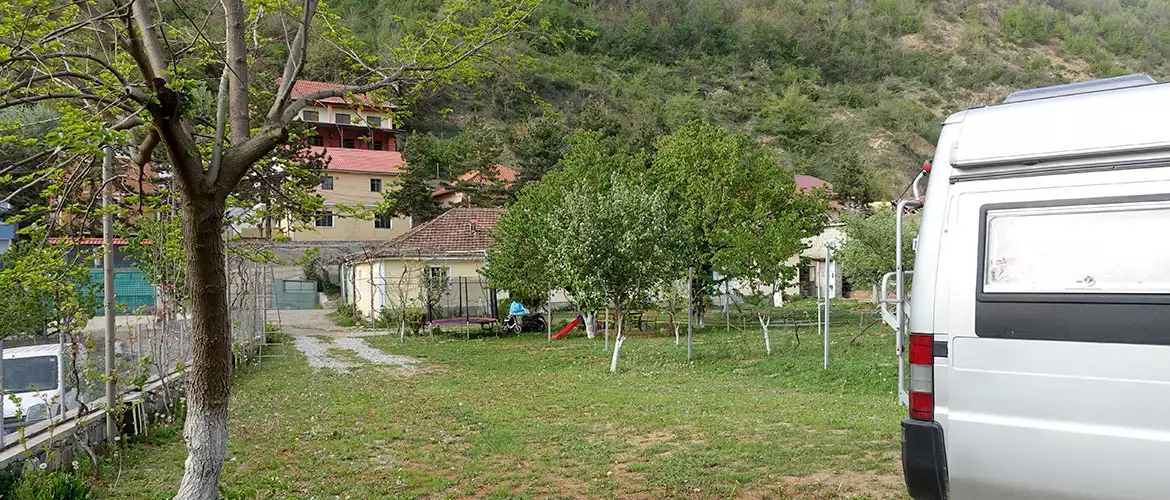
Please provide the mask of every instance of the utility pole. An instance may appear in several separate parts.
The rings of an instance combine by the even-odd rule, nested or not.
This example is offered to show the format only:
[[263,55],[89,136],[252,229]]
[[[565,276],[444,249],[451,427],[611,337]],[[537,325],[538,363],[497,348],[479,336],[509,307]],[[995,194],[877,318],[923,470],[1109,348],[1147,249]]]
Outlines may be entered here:
[[103,264],[104,286],[105,342],[105,352],[106,402],[106,434],[108,442],[112,443],[117,433],[113,411],[116,404],[116,385],[114,377],[114,357],[116,326],[115,308],[113,246],[113,174],[112,170],[113,156],[112,148],[106,147],[102,167],[103,189],[103,247],[104,251]]

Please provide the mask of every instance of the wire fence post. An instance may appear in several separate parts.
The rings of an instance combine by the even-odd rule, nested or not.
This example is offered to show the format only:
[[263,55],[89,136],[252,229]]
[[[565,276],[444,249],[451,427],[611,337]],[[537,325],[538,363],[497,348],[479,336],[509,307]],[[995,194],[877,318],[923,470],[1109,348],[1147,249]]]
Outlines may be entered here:
[[830,331],[830,315],[832,292],[832,270],[831,249],[826,245],[825,254],[825,266],[824,303],[823,348],[823,368],[828,369],[829,353]]
[[688,295],[688,314],[687,337],[687,360],[690,361],[693,359],[693,329],[695,312],[694,289],[693,267],[688,268],[688,281],[687,285]]

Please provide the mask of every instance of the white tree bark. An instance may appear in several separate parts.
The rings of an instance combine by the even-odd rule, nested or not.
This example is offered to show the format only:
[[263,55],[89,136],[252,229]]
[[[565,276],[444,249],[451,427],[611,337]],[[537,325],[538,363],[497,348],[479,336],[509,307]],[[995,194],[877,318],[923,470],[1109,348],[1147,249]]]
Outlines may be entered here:
[[623,344],[625,339],[623,331],[623,327],[624,319],[620,311],[618,311],[617,330],[611,362],[610,369],[611,373],[616,373],[619,360],[619,355],[621,347]]
[[189,451],[185,464],[185,473],[175,499],[201,499],[214,500],[219,498],[219,479],[226,453],[228,437],[227,416],[227,406],[223,405],[214,411],[188,411],[184,427],[184,431]]
[[680,331],[681,325],[676,323],[674,326],[674,331],[676,339],[676,346],[680,346]]
[[582,315],[585,325],[588,340],[589,339],[593,339],[597,337],[596,314],[594,311],[585,311]]
[[759,321],[763,331],[766,350],[767,354],[771,356],[771,351],[769,331],[770,321],[770,317],[766,317],[762,312],[758,314]]

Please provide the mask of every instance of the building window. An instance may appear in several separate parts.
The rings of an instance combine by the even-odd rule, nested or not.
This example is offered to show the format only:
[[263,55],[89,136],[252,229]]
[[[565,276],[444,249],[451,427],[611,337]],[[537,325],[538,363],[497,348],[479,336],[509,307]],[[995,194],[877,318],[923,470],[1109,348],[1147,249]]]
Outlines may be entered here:
[[302,120],[310,122],[320,122],[319,112],[317,111],[304,110],[302,113]]
[[347,139],[343,139],[342,142],[342,147],[348,149],[352,149],[356,148],[355,139],[349,138]]
[[371,145],[371,149],[379,151],[383,150],[383,143],[380,141],[372,141]]
[[351,115],[344,113],[337,113],[335,116],[335,122],[338,124],[351,124]]
[[366,121],[370,127],[381,128],[381,117],[371,116],[366,118]]
[[314,135],[309,138],[310,145],[320,147],[324,146],[324,138],[318,135]]
[[447,267],[434,266],[426,267],[425,279],[430,286],[437,286],[445,288],[450,273]]
[[370,178],[370,188],[371,192],[382,192],[382,180],[378,178]]
[[322,186],[322,190],[334,190],[334,178],[331,176],[327,176],[323,179]]
[[393,217],[388,213],[382,213],[375,216],[374,221],[374,227],[377,229],[392,229],[393,225]]
[[315,224],[316,227],[321,227],[326,228],[333,227],[333,220],[334,216],[333,212],[329,211],[319,211],[316,213]]

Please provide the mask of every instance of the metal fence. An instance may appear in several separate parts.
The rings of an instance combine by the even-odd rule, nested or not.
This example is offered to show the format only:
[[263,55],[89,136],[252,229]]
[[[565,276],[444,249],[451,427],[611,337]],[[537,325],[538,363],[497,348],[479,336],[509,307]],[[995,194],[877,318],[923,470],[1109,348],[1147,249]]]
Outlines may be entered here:
[[[2,368],[5,399],[14,402],[3,415],[4,429],[0,437],[0,455],[7,456],[30,451],[15,449],[37,440],[31,438],[46,433],[51,436],[56,428],[65,428],[72,422],[105,406],[106,318],[97,316],[84,325],[54,334],[5,339],[0,345],[4,351]],[[133,416],[133,432],[145,425],[145,407],[174,409],[182,391],[175,378],[191,364],[191,316],[185,308],[161,297],[156,301],[153,286],[143,291],[140,274],[119,280],[115,274],[115,304],[113,354],[116,389],[115,401],[122,401]],[[234,357],[237,363],[258,359],[267,340],[268,324],[280,329],[279,313],[273,311],[272,272],[268,265],[228,258],[230,329]],[[143,389],[152,386],[157,397],[145,398]]]
[[[486,280],[474,277],[408,277],[395,278],[374,277],[365,279],[367,286],[359,287],[352,299],[368,312],[371,322],[377,322],[377,314],[383,311],[390,313],[407,309],[421,310],[429,324],[454,324],[459,322],[481,324],[495,321],[498,317],[498,292],[489,286]],[[368,296],[362,297],[363,289]]]

